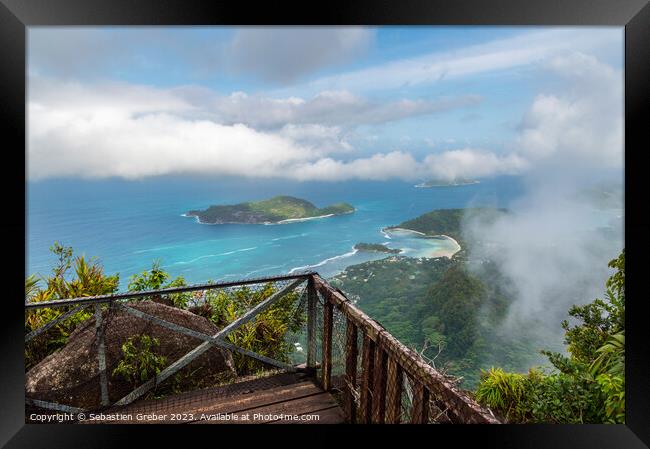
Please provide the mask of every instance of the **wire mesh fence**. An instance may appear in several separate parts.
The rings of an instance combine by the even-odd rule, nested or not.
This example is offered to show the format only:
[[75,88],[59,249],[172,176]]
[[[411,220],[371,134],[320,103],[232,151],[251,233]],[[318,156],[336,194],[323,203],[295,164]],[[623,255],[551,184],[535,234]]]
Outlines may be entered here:
[[[339,386],[346,415],[351,422],[368,423],[413,423],[417,424],[457,422],[462,423],[498,423],[489,410],[484,409],[454,385],[454,381],[442,374],[426,362],[420,354],[400,343],[378,323],[363,313],[340,291],[330,286],[326,281],[315,275],[319,298],[323,303],[323,320],[318,322],[323,328],[323,365],[321,378],[324,385],[329,372],[340,381],[333,384]],[[328,318],[327,303],[331,304],[332,318]],[[331,344],[331,350],[325,351]]]
[[176,289],[170,292],[161,291],[133,296],[127,294],[112,298],[89,299],[60,306],[56,304],[27,304],[25,321],[26,399],[27,412],[46,407],[57,411],[102,410],[114,404],[124,405],[137,399],[151,400],[262,377],[292,369],[306,360],[306,276],[292,278],[266,279],[241,285],[208,286],[204,288]]
[[36,408],[54,411],[125,410],[156,412],[163,407],[158,399],[165,398],[165,410],[182,412],[209,398],[213,405],[222,397],[256,388],[270,388],[297,382],[296,373],[315,378],[322,389],[332,394],[344,412],[347,421],[354,423],[405,423],[498,422],[487,410],[483,409],[414,351],[401,344],[378,323],[363,313],[340,291],[333,288],[314,272],[297,275],[204,285],[26,305],[26,384],[27,413]]

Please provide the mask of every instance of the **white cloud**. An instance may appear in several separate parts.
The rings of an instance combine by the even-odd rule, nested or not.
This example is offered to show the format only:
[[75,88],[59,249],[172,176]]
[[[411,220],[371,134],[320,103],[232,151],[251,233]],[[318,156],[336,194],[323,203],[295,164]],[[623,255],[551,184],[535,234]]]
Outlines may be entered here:
[[395,151],[385,154],[375,154],[370,157],[357,159],[347,162],[326,158],[320,159],[311,163],[297,164],[291,178],[302,180],[316,180],[335,181],[352,179],[373,180],[385,180],[393,178],[398,178],[407,180],[418,179],[418,174],[422,172],[422,166],[410,154],[399,151]]
[[[414,115],[437,112],[477,101],[474,97],[456,100],[444,99],[437,102],[403,100],[385,103],[374,103],[347,92],[324,92],[309,100],[293,97],[274,99],[247,95],[239,91],[224,98],[205,88],[186,87],[166,89],[120,83],[87,84],[32,77],[29,87],[28,118],[28,174],[31,179],[67,176],[91,178],[116,176],[130,179],[174,173],[206,173],[265,177],[274,176],[302,179],[387,179],[393,177],[414,179],[422,170],[411,156],[397,158],[396,153],[380,154],[345,162],[331,159],[330,155],[340,153],[353,157],[354,149],[348,140],[357,125],[402,119]],[[380,169],[372,169],[369,164],[386,165]]]
[[318,154],[323,155],[330,153],[347,153],[352,152],[354,148],[348,141],[348,136],[352,133],[343,131],[339,126],[326,126],[315,124],[310,124],[298,125],[290,123],[283,126],[277,134],[293,142],[309,147],[318,152]]
[[481,149],[466,148],[432,153],[420,160],[405,152],[396,150],[372,155],[358,155],[353,146],[355,127],[439,112],[475,103],[478,99],[472,96],[451,99],[375,102],[347,91],[324,91],[309,99],[296,97],[272,98],[236,92],[224,98],[207,89],[188,86],[166,89],[120,83],[85,84],[38,78],[30,78],[28,113],[28,176],[32,179],[60,176],[103,177],[118,176],[130,179],[174,173],[204,173],[270,177],[275,176],[304,180],[381,179],[397,178],[411,180],[431,178],[478,177],[528,172],[561,177],[564,171],[575,173],[575,166],[584,170],[622,166],[622,74],[590,56],[574,53],[548,59],[544,65],[552,74],[565,78],[565,92],[537,96],[523,119],[513,152],[499,154]]
[[[308,151],[279,136],[259,132],[243,125],[226,126],[203,120],[186,120],[163,112],[137,117],[116,114],[90,115],[86,117],[76,116],[64,124],[59,123],[55,131],[43,132],[37,127],[29,136],[29,151],[28,164],[30,178],[36,179],[52,176],[78,176],[86,178],[96,178],[116,176],[133,179],[149,176],[176,173],[199,173],[270,176],[282,171],[286,165],[309,157]],[[48,111],[30,107],[30,121],[48,121]]]
[[428,169],[431,177],[438,179],[445,179],[452,180],[456,178],[476,178],[506,174],[518,174],[524,171],[528,168],[528,161],[516,154],[508,154],[503,156],[483,150],[466,148],[468,149],[452,150],[447,151],[437,154],[429,155],[423,160]]
[[545,66],[553,73],[567,80],[569,84],[567,91],[560,95],[554,94],[538,95],[523,120],[517,144],[519,151],[528,159],[554,165],[558,169],[565,167],[580,167],[584,169],[621,167],[623,160],[623,74],[589,56],[578,52],[550,59]]
[[345,90],[337,91],[324,91],[306,99],[294,96],[276,98],[260,95],[248,95],[243,92],[236,92],[226,96],[217,95],[209,89],[192,87],[176,88],[174,92],[199,108],[196,112],[224,124],[244,123],[257,129],[277,129],[289,124],[313,124],[327,126],[351,127],[369,124],[380,124],[412,117],[446,112],[461,108],[474,106],[480,103],[481,97],[474,95],[466,95],[459,97],[445,97],[432,100],[415,100],[405,99],[381,102],[368,99]]

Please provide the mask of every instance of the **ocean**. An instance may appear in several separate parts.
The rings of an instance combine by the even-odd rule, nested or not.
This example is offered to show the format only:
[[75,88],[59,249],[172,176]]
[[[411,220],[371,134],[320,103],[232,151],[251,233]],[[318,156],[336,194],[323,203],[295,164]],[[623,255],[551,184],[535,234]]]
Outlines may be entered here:
[[[408,233],[384,234],[381,230],[435,209],[482,206],[505,207],[524,192],[520,178],[507,176],[484,180],[478,184],[451,187],[417,188],[411,182],[375,182],[307,183],[270,180],[177,176],[134,181],[118,180],[48,180],[27,183],[27,203],[26,274],[48,275],[56,260],[49,248],[56,241],[88,257],[97,257],[108,274],[120,273],[120,289],[125,290],[130,276],[148,269],[156,259],[174,277],[181,275],[190,283],[257,277],[312,269],[327,277],[335,275],[347,266],[368,260],[386,257],[386,254],[355,252],[352,245],[359,242],[386,243],[389,247],[405,249],[403,255],[418,257],[432,251],[449,249],[453,243],[447,240],[423,239]],[[275,195],[290,195],[305,199],[320,207],[339,202],[348,202],[357,209],[354,214],[276,225],[206,225],[182,214],[192,209],[202,209],[214,204],[230,204],[268,198]]]

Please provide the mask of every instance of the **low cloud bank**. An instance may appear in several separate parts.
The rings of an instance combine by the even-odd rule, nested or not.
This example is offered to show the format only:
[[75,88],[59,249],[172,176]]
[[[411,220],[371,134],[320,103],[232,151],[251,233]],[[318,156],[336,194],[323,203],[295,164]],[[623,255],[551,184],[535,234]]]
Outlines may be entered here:
[[421,100],[402,99],[381,103],[344,91],[324,91],[309,99],[295,97],[275,98],[237,93],[223,97],[205,88],[184,87],[167,89],[121,83],[87,84],[35,77],[31,80],[28,107],[28,174],[30,179],[76,176],[86,178],[118,177],[136,179],[148,176],[183,173],[287,178],[305,181],[374,180],[401,179],[411,181],[433,178],[480,177],[526,173],[531,177],[540,176],[546,181],[553,176],[560,182],[575,175],[575,168],[622,167],[622,80],[621,73],[587,55],[575,53],[546,61],[546,68],[570,86],[563,95],[542,94],[536,97],[521,123],[518,136],[510,151],[499,153],[478,148],[465,148],[432,153],[420,159],[400,149],[363,156],[357,153],[349,138],[358,126],[386,123],[420,115],[440,113],[477,104],[481,99],[475,96]]
[[[481,99],[474,96],[433,100],[401,100],[385,103],[377,103],[347,92],[323,92],[309,100],[293,97],[280,99],[236,93],[225,97],[203,88],[162,89],[121,83],[87,84],[40,78],[31,81],[28,108],[28,176],[33,180],[55,177],[77,176],[84,178],[119,177],[133,179],[165,174],[188,173],[284,178],[304,180],[384,179],[397,178],[411,180],[429,176],[435,160],[417,161],[409,154],[398,151],[353,158],[354,149],[347,138],[356,126],[389,122],[425,114],[433,114],[476,104]],[[475,153],[469,149],[464,156],[465,161]],[[333,155],[345,155],[346,159],[332,159]]]

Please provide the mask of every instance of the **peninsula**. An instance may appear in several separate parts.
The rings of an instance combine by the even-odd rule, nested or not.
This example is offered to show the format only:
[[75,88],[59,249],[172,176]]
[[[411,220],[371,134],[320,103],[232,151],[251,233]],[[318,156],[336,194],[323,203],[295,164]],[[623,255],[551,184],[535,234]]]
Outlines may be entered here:
[[204,210],[191,210],[184,216],[195,217],[199,223],[208,224],[279,224],[353,213],[355,211],[354,207],[347,203],[338,203],[322,208],[318,208],[310,202],[299,198],[288,196],[276,196],[270,199],[253,202],[248,202],[232,205],[213,205]]

